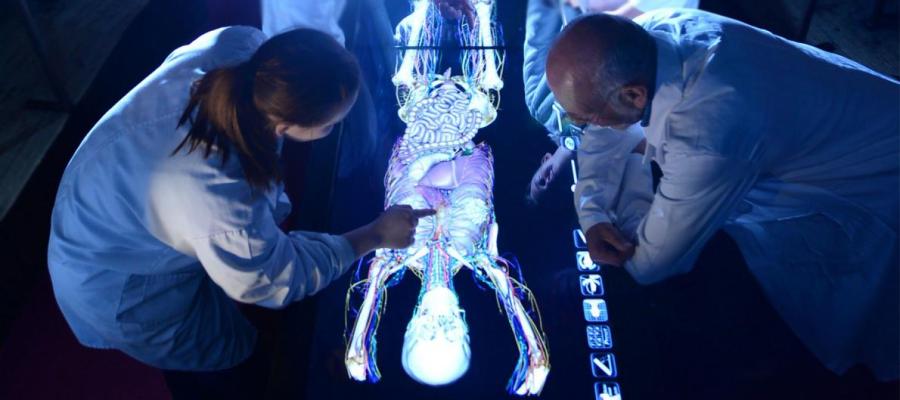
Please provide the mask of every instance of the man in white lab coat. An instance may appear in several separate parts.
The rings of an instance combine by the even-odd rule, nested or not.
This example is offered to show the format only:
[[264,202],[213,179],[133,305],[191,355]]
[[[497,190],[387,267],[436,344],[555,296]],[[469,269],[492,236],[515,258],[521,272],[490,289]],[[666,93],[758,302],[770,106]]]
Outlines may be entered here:
[[[846,58],[787,40],[739,22],[696,10],[661,10],[643,15],[634,21],[606,15],[592,15],[575,20],[563,32],[548,54],[547,78],[554,95],[571,120],[589,127],[579,152],[580,175],[575,194],[576,208],[594,260],[623,267],[639,282],[648,284],[690,271],[703,246],[716,231],[723,228],[736,242],[770,302],[799,338],[827,367],[840,374],[856,364],[868,365],[879,379],[898,378],[898,200],[900,84]],[[644,135],[629,129],[617,147],[594,143],[590,130],[605,127],[625,129],[640,121]],[[659,165],[664,175],[654,195],[648,164],[651,159]],[[643,156],[644,164],[633,162]]]
[[[546,128],[550,139],[559,147],[552,153],[545,153],[530,182],[529,198],[536,203],[561,172],[568,170],[569,164],[575,157],[576,141],[566,140],[568,124],[565,120],[564,111],[554,108],[555,101],[546,81],[545,71],[546,58],[550,45],[567,22],[581,14],[594,13],[605,13],[632,18],[636,18],[644,13],[664,8],[698,8],[699,0],[529,0],[526,19],[526,35],[524,43],[523,78],[525,86],[525,101],[531,115]],[[602,141],[606,149],[626,144],[642,137],[639,125],[630,128],[636,136],[627,137],[611,129],[594,129],[592,136],[594,142]],[[624,168],[608,172],[621,176],[624,172]]]

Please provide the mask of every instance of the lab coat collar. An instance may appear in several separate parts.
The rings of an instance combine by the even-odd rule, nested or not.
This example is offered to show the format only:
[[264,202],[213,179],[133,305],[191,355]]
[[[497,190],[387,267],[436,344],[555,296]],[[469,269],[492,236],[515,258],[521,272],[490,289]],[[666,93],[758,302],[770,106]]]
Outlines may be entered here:
[[283,135],[276,135],[276,142],[275,144],[276,148],[276,152],[279,156],[279,158],[282,154],[283,147],[285,139]]

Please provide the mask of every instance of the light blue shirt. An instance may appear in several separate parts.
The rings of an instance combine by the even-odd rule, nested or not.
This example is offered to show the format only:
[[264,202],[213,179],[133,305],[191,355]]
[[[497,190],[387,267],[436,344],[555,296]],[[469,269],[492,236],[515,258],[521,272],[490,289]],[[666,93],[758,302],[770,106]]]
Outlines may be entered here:
[[177,122],[187,103],[191,84],[210,70],[248,60],[265,38],[263,32],[251,27],[230,27],[213,31],[174,51],[163,64],[108,111],[85,138],[73,156],[60,183],[53,214],[48,259],[55,294],[63,314],[80,342],[89,347],[118,349],[143,362],[160,368],[184,370],[211,370],[232,367],[252,354],[256,332],[241,315],[233,300],[277,309],[318,291],[346,271],[355,259],[354,249],[343,237],[325,234],[281,231],[277,225],[291,209],[280,185],[265,193],[252,193],[235,156],[223,165],[217,154],[205,160],[202,152],[171,154],[186,135],[187,126],[177,128]]
[[[646,158],[657,161],[664,175],[655,194],[650,189],[650,169],[634,164],[630,146],[611,146],[587,133],[578,154],[581,173],[575,200],[583,230],[607,220],[640,221],[636,224],[616,224],[637,242],[636,253],[624,268],[639,282],[650,283],[690,271],[707,240],[722,227],[735,238],[747,262],[774,307],[808,348],[828,367],[840,374],[856,364],[868,365],[880,379],[897,379],[900,330],[898,326],[898,180],[900,173],[900,84],[842,56],[787,40],[740,22],[700,11],[662,10],[643,15],[636,20],[655,38],[658,59],[657,84],[644,133],[647,141]],[[607,167],[616,170],[638,168],[624,178],[603,172]]]

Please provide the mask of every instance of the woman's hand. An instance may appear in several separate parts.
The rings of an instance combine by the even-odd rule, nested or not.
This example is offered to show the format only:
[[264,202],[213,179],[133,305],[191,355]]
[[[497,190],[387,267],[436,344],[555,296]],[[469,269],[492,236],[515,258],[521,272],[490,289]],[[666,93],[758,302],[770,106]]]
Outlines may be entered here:
[[437,211],[430,209],[415,209],[407,205],[396,205],[390,207],[371,223],[343,235],[354,248],[358,257],[362,256],[375,249],[380,248],[400,249],[408,247],[412,244],[416,227],[420,218],[433,215]]
[[431,209],[414,209],[410,206],[406,205],[396,205],[390,207],[377,218],[372,224],[372,229],[376,235],[380,238],[379,248],[399,249],[408,247],[412,244],[415,231],[419,218],[434,215],[436,211]]

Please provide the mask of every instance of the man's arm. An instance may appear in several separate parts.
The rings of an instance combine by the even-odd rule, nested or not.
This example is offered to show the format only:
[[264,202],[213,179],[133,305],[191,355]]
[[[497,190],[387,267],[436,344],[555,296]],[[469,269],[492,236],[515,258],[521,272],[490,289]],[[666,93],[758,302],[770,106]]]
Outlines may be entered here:
[[712,153],[689,154],[685,153],[671,153],[666,155],[666,166],[664,174],[649,210],[637,229],[637,245],[633,258],[624,264],[626,269],[639,283],[650,284],[674,275],[689,272],[708,239],[722,226],[729,215],[753,185],[758,173],[758,166],[751,161],[731,158]]
[[[640,155],[633,153],[644,140],[642,128],[636,124],[623,131],[618,131],[607,128],[588,127],[584,132],[581,145],[578,150],[578,181],[576,185],[574,198],[580,224],[585,232],[597,223],[616,223],[624,216],[618,215],[617,211],[627,209],[627,203],[619,206],[620,200],[627,200],[641,192],[645,196],[652,194],[652,185],[645,188],[641,187],[642,183],[651,182],[649,164],[642,164]],[[626,168],[631,158],[636,158],[637,163],[631,162],[632,170],[626,180]],[[626,199],[622,197],[625,192],[629,193]]]
[[563,17],[558,0],[528,0],[526,23],[526,35],[524,43],[523,78],[526,104],[532,116],[552,133],[558,134],[557,120],[553,108],[555,100],[546,80],[545,67],[547,54],[553,41],[563,26]]
[[588,128],[585,132],[579,152],[579,176],[575,191],[575,204],[580,224],[585,235],[593,261],[603,264],[622,266],[626,259],[633,256],[636,226],[645,215],[653,196],[650,163],[644,163],[643,156],[644,141],[642,128],[636,124],[623,131],[617,131],[610,129]]

